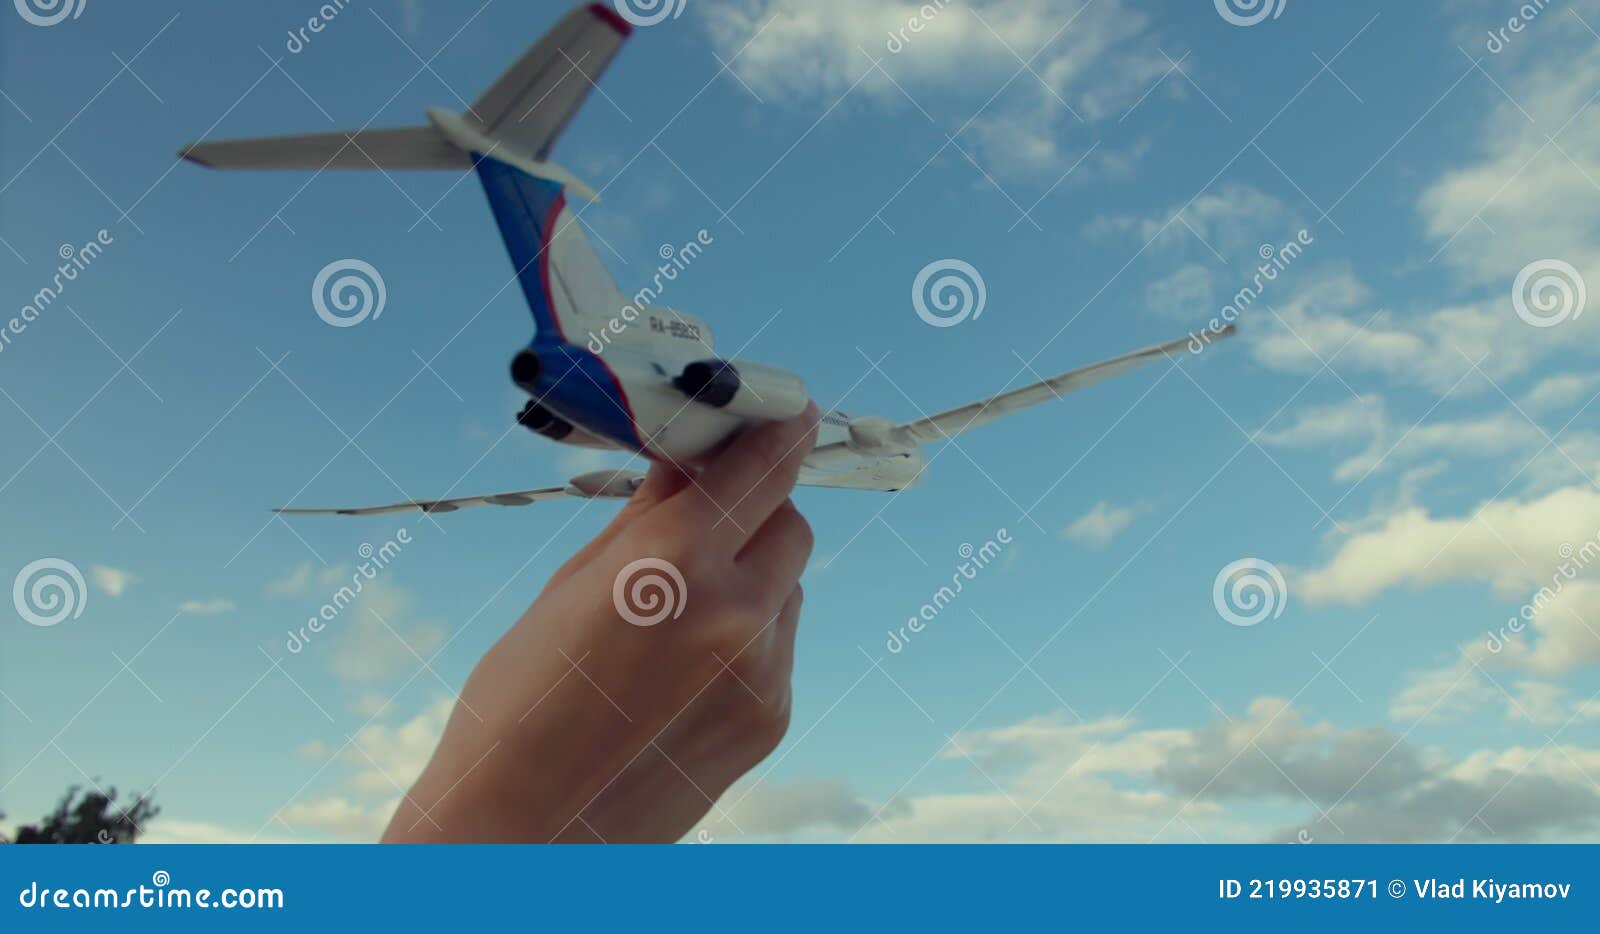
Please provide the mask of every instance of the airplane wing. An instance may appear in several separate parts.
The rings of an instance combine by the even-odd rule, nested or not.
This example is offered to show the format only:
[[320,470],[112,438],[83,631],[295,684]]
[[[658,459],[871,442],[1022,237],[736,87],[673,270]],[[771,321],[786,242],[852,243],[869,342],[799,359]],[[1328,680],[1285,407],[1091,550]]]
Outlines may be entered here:
[[819,468],[842,466],[864,455],[911,450],[919,446],[951,438],[1019,411],[1082,389],[1155,360],[1186,351],[1196,339],[1208,343],[1234,336],[1236,326],[1229,325],[1214,332],[1181,338],[1077,369],[1024,387],[908,423],[893,425],[877,419],[856,419],[851,422],[852,439],[819,446],[807,458],[806,465]]
[[609,5],[596,3],[574,9],[534,45],[475,102],[470,112],[487,136],[509,143],[512,149],[529,155],[542,162],[634,28]]
[[644,482],[645,475],[642,471],[622,469],[589,472],[573,477],[566,485],[486,495],[428,501],[412,501],[372,507],[321,509],[281,508],[273,511],[282,515],[337,515],[366,516],[418,511],[426,513],[446,513],[477,506],[524,506],[539,501],[569,497],[582,499],[595,498],[626,499]]
[[272,511],[284,515],[335,515],[368,516],[417,511],[428,513],[448,513],[464,508],[488,505],[509,506],[522,506],[543,500],[563,498],[571,495],[565,486],[511,492],[498,494],[431,501],[413,501],[373,507],[322,509],[279,508]]

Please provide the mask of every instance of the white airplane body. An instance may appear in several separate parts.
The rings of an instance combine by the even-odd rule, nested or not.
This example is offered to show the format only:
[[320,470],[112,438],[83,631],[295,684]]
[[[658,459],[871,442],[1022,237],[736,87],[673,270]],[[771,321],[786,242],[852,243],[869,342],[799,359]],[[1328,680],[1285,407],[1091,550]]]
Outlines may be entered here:
[[[586,236],[566,196],[594,200],[594,190],[548,158],[550,150],[633,28],[610,7],[591,3],[572,10],[464,114],[429,108],[427,124],[416,127],[190,144],[181,156],[213,168],[286,169],[475,170],[480,177],[535,322],[535,337],[512,361],[512,380],[531,396],[517,421],[558,443],[631,452],[656,461],[691,464],[751,424],[799,416],[810,401],[805,382],[792,372],[753,361],[720,359],[714,352],[714,335],[704,321],[660,306],[640,307],[620,290]],[[918,484],[928,463],[920,448],[1175,352],[1198,338],[1187,336],[904,425],[882,417],[853,418],[829,411],[801,471],[801,485],[896,492]],[[643,482],[641,470],[586,473],[562,485],[490,495],[345,509],[283,509],[281,513],[368,515],[417,510],[438,513],[479,505],[510,506],[563,497],[626,498]],[[1232,334],[1232,327],[1204,336],[1207,342]]]

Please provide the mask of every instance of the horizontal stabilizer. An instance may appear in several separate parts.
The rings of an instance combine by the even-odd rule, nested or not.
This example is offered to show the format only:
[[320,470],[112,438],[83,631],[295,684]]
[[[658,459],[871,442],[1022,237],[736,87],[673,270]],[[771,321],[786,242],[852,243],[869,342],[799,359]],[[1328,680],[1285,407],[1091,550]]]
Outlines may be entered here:
[[466,169],[473,165],[470,156],[449,143],[434,126],[425,126],[257,138],[189,144],[180,151],[182,158],[208,167],[224,169],[376,169],[391,170]]

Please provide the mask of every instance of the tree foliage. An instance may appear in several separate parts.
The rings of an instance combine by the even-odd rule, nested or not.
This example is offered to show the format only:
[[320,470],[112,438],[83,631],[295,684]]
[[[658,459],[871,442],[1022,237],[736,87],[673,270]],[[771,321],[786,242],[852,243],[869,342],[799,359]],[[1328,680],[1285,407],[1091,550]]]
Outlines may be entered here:
[[[72,786],[66,793],[53,811],[36,824],[19,826],[12,843],[79,844],[106,843],[133,843],[142,834],[146,823],[161,812],[149,795],[137,795],[128,806],[120,807],[116,805],[117,793],[115,788],[85,792],[78,786]],[[0,843],[9,842],[0,837]]]

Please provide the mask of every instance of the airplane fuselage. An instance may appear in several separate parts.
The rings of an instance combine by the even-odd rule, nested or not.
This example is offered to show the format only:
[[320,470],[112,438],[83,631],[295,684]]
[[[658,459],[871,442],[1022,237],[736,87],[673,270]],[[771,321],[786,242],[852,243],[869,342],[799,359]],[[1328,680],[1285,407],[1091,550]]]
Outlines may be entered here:
[[[530,409],[525,411],[524,424],[558,443],[633,451],[654,460],[688,464],[710,453],[746,426],[769,419],[694,400],[674,380],[689,367],[707,358],[707,347],[696,343],[664,340],[613,343],[597,354],[590,347],[540,335],[513,363],[513,381],[530,394]],[[909,488],[919,482],[927,460],[919,450],[878,457],[865,456],[843,467],[805,466],[802,480],[810,485],[890,491]],[[849,441],[849,416],[831,411],[819,423],[817,446]],[[764,395],[755,388],[750,405],[779,404],[774,395],[787,387],[779,386]],[[537,416],[540,409],[557,417],[553,421]],[[746,362],[734,364],[749,370],[757,365]]]

